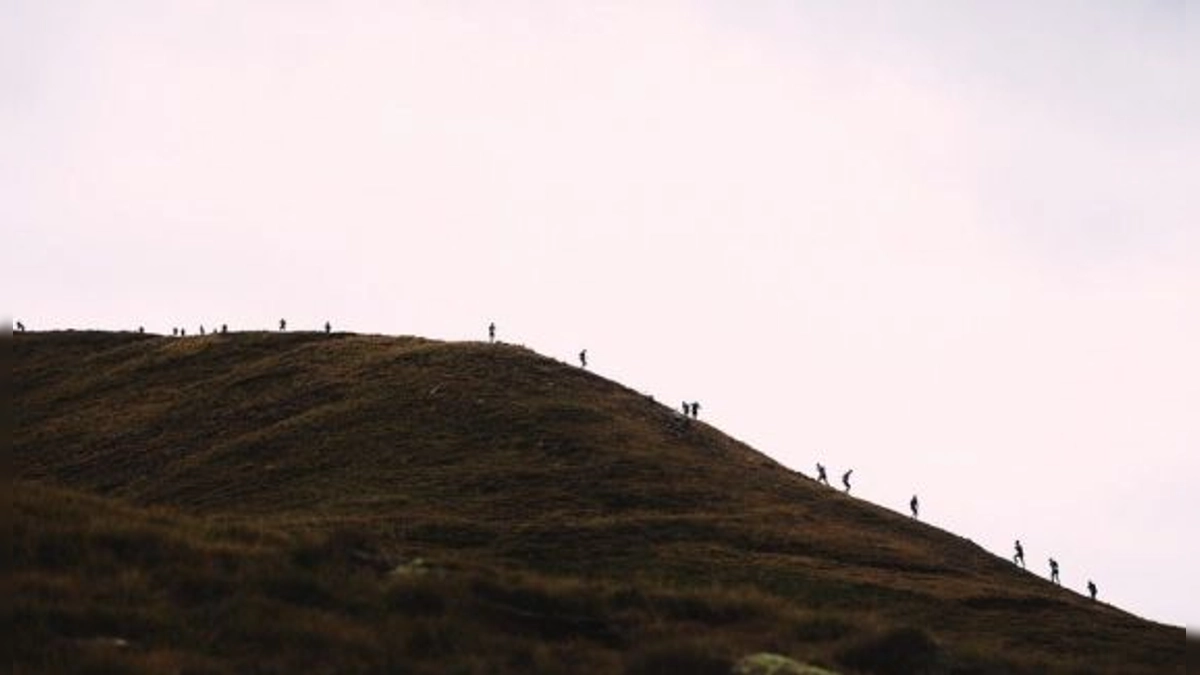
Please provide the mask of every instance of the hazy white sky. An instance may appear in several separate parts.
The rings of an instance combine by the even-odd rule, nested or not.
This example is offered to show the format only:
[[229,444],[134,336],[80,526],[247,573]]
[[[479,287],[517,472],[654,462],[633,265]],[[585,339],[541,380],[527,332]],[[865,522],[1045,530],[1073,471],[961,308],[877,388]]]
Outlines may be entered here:
[[1158,621],[1199,624],[1194,517],[1200,510],[1200,238],[1198,106],[1200,3],[1193,0],[984,2],[952,1],[475,2],[155,0],[0,0],[0,218],[4,250],[0,310],[31,327],[170,328],[228,323],[232,328],[315,327],[329,319],[339,329],[477,340],[494,319],[501,337],[567,361],[586,346],[595,370],[666,401],[700,400],[706,419],[793,468],[855,469],[856,493],[899,510],[918,491],[926,518],[1007,556],[1019,536],[1036,571],[1054,554],[1073,589],[1095,579],[1103,598]]

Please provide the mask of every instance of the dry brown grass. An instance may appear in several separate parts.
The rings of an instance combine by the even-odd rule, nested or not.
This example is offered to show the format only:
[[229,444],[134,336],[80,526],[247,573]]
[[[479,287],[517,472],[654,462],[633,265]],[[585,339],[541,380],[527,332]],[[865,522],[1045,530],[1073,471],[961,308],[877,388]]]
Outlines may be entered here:
[[[775,651],[854,672],[876,672],[910,656],[935,673],[1053,672],[1146,673],[1183,672],[1183,631],[1142,621],[1022,573],[963,539],[818,486],[703,423],[683,422],[674,412],[625,387],[517,347],[352,335],[236,334],[183,339],[108,333],[63,333],[14,336],[14,569],[11,582],[17,630],[11,639],[16,672],[307,672],[666,672],[718,670],[749,651]],[[398,564],[420,571],[413,577],[388,574]],[[125,648],[103,641],[114,636],[130,641]]]

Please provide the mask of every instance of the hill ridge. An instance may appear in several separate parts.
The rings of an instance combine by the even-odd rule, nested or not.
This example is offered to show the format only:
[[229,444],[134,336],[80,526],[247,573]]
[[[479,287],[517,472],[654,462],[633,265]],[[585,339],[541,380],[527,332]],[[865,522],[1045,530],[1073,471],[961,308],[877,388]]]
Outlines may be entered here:
[[393,562],[421,554],[586,579],[640,578],[668,588],[747,587],[816,611],[859,611],[922,627],[953,643],[1005,624],[1008,644],[1044,646],[1048,637],[1035,626],[1012,626],[1032,612],[1052,617],[1058,647],[1074,655],[1094,654],[1113,635],[1137,635],[1146,645],[1132,662],[1159,662],[1174,632],[1072,593],[1015,567],[962,537],[819,485],[703,422],[690,420],[624,385],[515,345],[334,333],[236,333],[180,338],[126,333],[64,332],[21,334],[14,341],[14,465],[17,482],[70,488],[142,507],[166,507],[204,518],[305,533],[353,528],[370,536],[381,555]]

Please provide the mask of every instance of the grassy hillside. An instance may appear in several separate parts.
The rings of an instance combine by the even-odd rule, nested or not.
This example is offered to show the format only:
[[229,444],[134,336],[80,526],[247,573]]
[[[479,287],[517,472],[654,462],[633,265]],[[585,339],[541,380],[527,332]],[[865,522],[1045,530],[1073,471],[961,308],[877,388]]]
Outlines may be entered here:
[[[1183,629],[1155,625],[1049,584],[955,536],[817,485],[703,423],[686,421],[643,395],[590,373],[512,346],[351,335],[245,333],[178,339],[128,334],[69,332],[13,336],[15,654],[18,671],[77,670],[91,659],[136,671],[245,672],[252,663],[271,673],[304,668],[342,672],[723,672],[737,655],[766,649],[854,672],[917,672],[905,653],[937,672],[1183,673]],[[130,647],[95,641],[116,636]]]

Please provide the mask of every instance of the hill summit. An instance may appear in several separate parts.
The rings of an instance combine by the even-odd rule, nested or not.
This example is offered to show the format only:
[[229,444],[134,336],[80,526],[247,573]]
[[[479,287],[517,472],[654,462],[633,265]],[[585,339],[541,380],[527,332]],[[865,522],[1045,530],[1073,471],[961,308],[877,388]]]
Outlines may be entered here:
[[729,673],[746,654],[773,652],[843,673],[1183,673],[1184,634],[1060,589],[959,537],[824,487],[716,430],[615,382],[517,346],[347,334],[237,333],[180,338],[125,333],[57,332],[13,336],[14,672],[132,672]]

